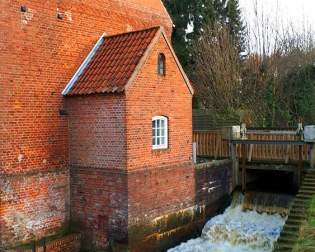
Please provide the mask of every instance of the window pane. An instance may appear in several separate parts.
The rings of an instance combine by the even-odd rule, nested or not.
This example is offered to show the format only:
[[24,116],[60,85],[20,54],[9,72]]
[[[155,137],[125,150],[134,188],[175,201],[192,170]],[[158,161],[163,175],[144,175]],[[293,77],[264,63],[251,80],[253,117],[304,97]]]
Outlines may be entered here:
[[152,145],[154,148],[158,148],[162,147],[162,148],[167,146],[167,119],[166,119],[162,117],[160,119],[156,119],[152,121]]
[[165,74],[165,56],[163,54],[159,54],[158,59],[158,74],[163,75]]
[[161,120],[161,128],[164,128],[165,120]]
[[165,143],[165,138],[163,136],[161,139],[161,145],[164,145]]

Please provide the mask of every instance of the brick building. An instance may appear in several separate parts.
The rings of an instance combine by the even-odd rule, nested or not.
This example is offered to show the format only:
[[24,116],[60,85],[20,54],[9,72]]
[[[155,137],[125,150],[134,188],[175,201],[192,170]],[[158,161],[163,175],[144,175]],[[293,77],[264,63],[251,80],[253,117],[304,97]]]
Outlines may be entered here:
[[[191,103],[193,91],[170,45],[172,21],[160,0],[99,0],[91,1],[63,0],[53,1],[31,0],[14,0],[0,2],[0,154],[0,250],[59,233],[70,226],[79,226],[86,247],[104,248],[114,241],[135,251],[155,251],[146,247],[168,247],[169,244],[160,245],[164,238],[160,235],[185,224],[182,234],[188,234],[187,225],[194,222],[202,223],[194,217],[197,208],[208,201],[203,194],[198,193],[205,182],[203,177],[198,178],[191,159]],[[193,221],[181,213],[193,212]],[[215,199],[219,198],[223,191],[216,194]],[[176,225],[171,221],[176,215]],[[57,248],[51,251],[65,251]]]
[[67,104],[66,109],[69,120],[69,136],[71,176],[71,215],[75,220],[85,224],[87,232],[98,245],[105,245],[108,239],[125,240],[130,235],[128,230],[136,224],[148,221],[180,207],[184,203],[191,204],[191,190],[186,189],[188,185],[182,175],[189,175],[192,170],[191,144],[192,132],[191,124],[192,98],[192,89],[169,43],[163,28],[156,27],[149,29],[101,38],[87,59],[64,91]]

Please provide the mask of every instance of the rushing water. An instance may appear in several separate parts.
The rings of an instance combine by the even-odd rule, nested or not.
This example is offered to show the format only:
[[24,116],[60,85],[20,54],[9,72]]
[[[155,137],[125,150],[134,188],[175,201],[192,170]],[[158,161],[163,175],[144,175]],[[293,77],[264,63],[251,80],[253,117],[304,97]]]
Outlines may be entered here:
[[[279,236],[283,226],[287,217],[287,210],[290,203],[290,197],[261,194],[254,197],[251,193],[245,197],[239,194],[235,196],[231,206],[226,209],[224,213],[213,218],[207,222],[203,229],[201,237],[190,240],[174,248],[168,250],[168,252],[272,252],[274,243]],[[266,205],[262,207],[259,201],[263,201]],[[272,202],[271,204],[267,204],[267,198],[269,198],[269,203]],[[274,207],[270,206],[274,203]]]

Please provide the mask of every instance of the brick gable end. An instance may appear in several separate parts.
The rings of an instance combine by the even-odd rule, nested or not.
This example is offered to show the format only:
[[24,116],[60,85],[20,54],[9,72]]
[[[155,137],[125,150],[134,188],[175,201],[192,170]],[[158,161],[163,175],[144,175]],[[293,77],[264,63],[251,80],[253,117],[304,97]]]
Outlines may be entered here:
[[[192,128],[191,123],[192,109],[192,95],[179,68],[173,55],[172,54],[164,37],[160,36],[133,82],[126,92],[126,112],[127,134],[127,163],[128,169],[135,169],[150,166],[155,166],[168,165],[172,163],[185,162],[191,160],[191,156]],[[152,131],[151,118],[157,115],[163,115],[169,118],[169,147],[167,150],[157,151],[152,150]],[[157,61],[159,53],[164,53],[166,60],[166,76],[161,76],[157,74]]]

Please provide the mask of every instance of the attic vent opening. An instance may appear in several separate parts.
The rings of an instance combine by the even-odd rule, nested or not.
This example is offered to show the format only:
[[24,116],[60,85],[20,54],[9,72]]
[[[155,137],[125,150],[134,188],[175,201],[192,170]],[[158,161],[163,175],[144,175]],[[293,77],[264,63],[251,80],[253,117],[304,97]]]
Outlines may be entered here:
[[161,52],[158,56],[158,74],[162,76],[164,76],[166,74],[165,63],[165,55],[162,53]]
[[21,12],[27,12],[27,6],[22,5],[20,8]]

